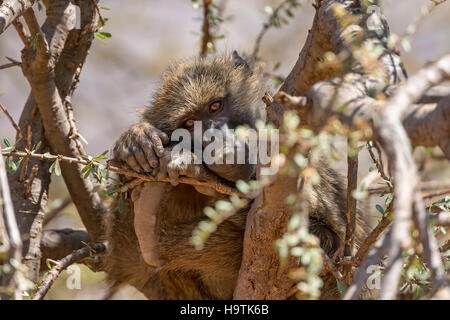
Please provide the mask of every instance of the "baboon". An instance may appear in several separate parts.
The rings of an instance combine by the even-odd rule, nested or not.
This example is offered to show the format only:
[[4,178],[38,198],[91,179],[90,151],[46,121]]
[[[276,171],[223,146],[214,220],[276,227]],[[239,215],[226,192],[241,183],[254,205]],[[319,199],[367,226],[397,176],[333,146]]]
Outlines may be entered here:
[[[203,180],[213,173],[232,183],[239,179],[248,180],[255,178],[255,164],[187,164],[170,154],[172,145],[169,138],[175,129],[183,128],[192,132],[195,121],[201,121],[204,130],[212,128],[219,130],[226,136],[230,130],[244,125],[254,129],[257,119],[265,120],[265,105],[261,102],[266,86],[259,68],[234,52],[213,57],[186,60],[170,67],[163,76],[161,87],[154,96],[151,105],[142,112],[142,120],[122,135],[114,146],[114,160],[122,165],[138,172],[151,174],[159,178],[169,177],[171,183],[148,183],[146,205],[149,211],[156,211],[156,221],[135,221],[132,195],[125,200],[122,212],[118,211],[118,201],[113,202],[106,222],[107,230],[105,237],[109,244],[104,267],[114,288],[129,283],[151,299],[232,299],[241,262],[244,231],[249,207],[242,209],[220,225],[207,240],[202,250],[196,250],[190,242],[193,230],[205,217],[202,209],[206,206],[214,206],[215,202],[223,196],[210,189],[177,183],[180,175]],[[330,256],[342,246],[345,234],[345,181],[334,171],[325,165],[318,169],[322,181],[310,194],[310,231],[320,239],[321,246]],[[338,295],[335,278],[325,277],[322,298],[332,298]],[[358,217],[357,243],[364,232],[363,223]],[[230,150],[227,145],[222,152],[224,157]],[[211,142],[201,140],[201,148]]]

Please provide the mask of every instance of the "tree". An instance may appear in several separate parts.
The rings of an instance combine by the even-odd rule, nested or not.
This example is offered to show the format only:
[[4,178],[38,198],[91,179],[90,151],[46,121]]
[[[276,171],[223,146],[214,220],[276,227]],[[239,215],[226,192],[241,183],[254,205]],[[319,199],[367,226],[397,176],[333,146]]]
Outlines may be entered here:
[[[370,10],[378,1],[317,0],[314,4],[316,10],[312,27],[295,65],[273,98],[268,94],[264,97],[271,125],[292,138],[282,142],[283,153],[272,157],[281,167],[280,173],[269,178],[261,176],[254,184],[241,183],[234,188],[226,187],[217,179],[204,184],[240,200],[251,198],[255,200],[247,220],[242,265],[234,298],[239,299],[285,299],[294,294],[301,298],[317,296],[321,281],[316,281],[322,266],[333,274],[347,299],[357,299],[366,287],[369,265],[379,265],[385,271],[378,298],[387,299],[399,298],[399,289],[414,288],[419,297],[450,297],[447,274],[443,259],[448,259],[448,241],[442,245],[436,239],[435,228],[448,226],[450,200],[447,196],[426,209],[421,191],[424,186],[419,179],[410,146],[440,147],[446,159],[450,161],[450,89],[437,85],[450,78],[450,56],[446,55],[408,78],[396,48],[415,32],[418,26],[413,24],[404,38],[389,34],[387,20]],[[78,260],[95,266],[106,246],[98,242],[104,228],[101,216],[106,210],[97,192],[99,188],[106,188],[110,171],[136,178],[128,185],[114,185],[105,192],[120,198],[142,180],[153,181],[152,178],[102,163],[106,153],[93,157],[85,155],[74,119],[71,99],[94,37],[104,38],[111,35],[100,30],[105,24],[96,1],[44,0],[46,19],[42,27],[38,24],[32,7],[35,1],[4,0],[0,4],[0,34],[12,24],[23,41],[22,59],[0,67],[20,66],[31,90],[18,124],[9,117],[17,132],[16,144],[6,141],[0,160],[0,175],[3,209],[0,213],[1,263],[10,266],[11,272],[1,274],[4,298],[21,298],[22,292],[28,292],[36,299],[42,298],[60,271]],[[317,242],[308,232],[308,207],[304,196],[315,183],[318,154],[331,154],[330,139],[337,134],[348,138],[348,158],[347,225],[345,246],[336,257],[329,257],[320,250]],[[87,232],[65,230],[41,231],[52,172],[62,175]],[[367,197],[371,185],[380,175],[387,185],[381,191],[388,195],[385,209],[379,206],[382,218],[358,250],[354,248],[355,218],[357,203]],[[212,54],[220,23],[223,0],[218,7],[210,0],[192,2],[202,7],[203,19],[200,55]],[[269,17],[255,43],[252,57],[259,59],[259,47],[267,30],[287,22],[298,2],[294,0],[285,0],[274,9],[267,7]],[[358,164],[357,155],[361,148],[361,140],[373,159],[375,167],[359,184],[357,180]],[[236,211],[241,202],[232,197],[229,205],[217,209],[208,223],[217,224]],[[59,260],[43,280],[39,282],[40,267],[48,258]],[[200,228],[192,237],[199,246],[209,234]],[[80,8],[81,18],[80,29],[75,28],[75,5]],[[409,269],[419,273],[423,278],[404,275]],[[423,15],[443,1],[433,1]],[[181,183],[202,184],[186,178]],[[19,234],[30,234],[23,243]],[[448,186],[443,192],[432,195],[448,195]],[[388,171],[383,162],[383,153],[387,158]],[[295,175],[282,174],[290,169]],[[10,173],[6,182],[5,168]],[[22,17],[29,31],[24,29]],[[275,81],[284,80],[276,75]]]

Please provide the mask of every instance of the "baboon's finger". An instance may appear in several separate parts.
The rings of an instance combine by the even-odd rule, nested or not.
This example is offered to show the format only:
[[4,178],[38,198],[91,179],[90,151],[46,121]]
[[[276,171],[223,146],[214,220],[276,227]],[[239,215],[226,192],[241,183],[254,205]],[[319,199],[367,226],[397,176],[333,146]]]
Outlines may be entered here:
[[142,170],[140,166],[132,153],[130,153],[130,154],[125,160],[125,161],[133,170],[134,171],[140,173],[142,172]]
[[153,149],[153,145],[151,142],[147,141],[145,141],[142,147],[143,150],[145,154],[147,160],[147,164],[148,162],[152,168],[157,168],[159,165],[159,160],[155,153]]
[[134,149],[133,147],[133,154],[138,163],[144,171],[145,172],[151,172],[152,170],[143,149],[141,147],[137,146],[136,145]]
[[159,180],[163,180],[163,179],[167,178],[167,167],[170,160],[170,155],[167,155],[167,154],[161,158],[159,167],[154,169],[156,178]]
[[164,153],[164,147],[162,141],[160,137],[157,133],[153,132],[149,137],[152,143],[153,147],[153,149],[158,157],[162,157]]
[[159,131],[158,134],[161,139],[162,143],[165,145],[169,144],[170,140],[167,134],[161,131]]

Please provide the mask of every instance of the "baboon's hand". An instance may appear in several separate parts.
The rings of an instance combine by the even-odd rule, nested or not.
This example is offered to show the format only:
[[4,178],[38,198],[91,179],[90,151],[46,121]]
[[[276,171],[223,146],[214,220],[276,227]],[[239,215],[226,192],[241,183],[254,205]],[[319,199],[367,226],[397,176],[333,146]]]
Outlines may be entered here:
[[213,179],[213,173],[206,168],[198,159],[194,153],[189,152],[185,152],[181,154],[172,153],[171,148],[166,148],[163,155],[160,159],[160,166],[157,170],[157,179],[160,180],[168,177],[172,186],[177,186],[179,183],[179,177],[182,176],[193,178],[200,181],[207,181]]
[[142,122],[132,126],[128,131],[124,133],[116,143],[113,151],[114,153],[114,160],[122,165],[140,173],[147,172],[151,172],[159,166],[159,158],[163,156],[164,152],[164,145],[169,144],[169,138],[165,133],[146,122]]

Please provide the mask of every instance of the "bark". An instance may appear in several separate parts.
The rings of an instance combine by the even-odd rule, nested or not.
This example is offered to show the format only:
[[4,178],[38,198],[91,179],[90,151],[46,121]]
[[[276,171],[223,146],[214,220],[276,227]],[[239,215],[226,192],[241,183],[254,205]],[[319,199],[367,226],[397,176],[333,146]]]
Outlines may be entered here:
[[15,0],[4,0],[0,2],[0,34],[2,34],[10,25],[14,20],[20,16],[28,9],[34,4],[35,0],[23,0],[19,1]]

